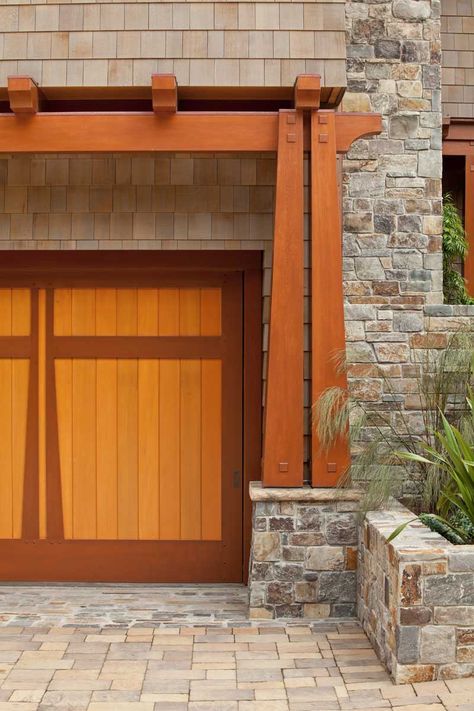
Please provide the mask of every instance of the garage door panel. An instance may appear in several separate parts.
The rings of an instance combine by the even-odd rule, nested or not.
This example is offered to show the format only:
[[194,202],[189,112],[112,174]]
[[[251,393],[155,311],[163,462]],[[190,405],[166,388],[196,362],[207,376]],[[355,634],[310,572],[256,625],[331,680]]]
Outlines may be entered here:
[[[240,278],[211,275],[208,284],[186,274],[181,281],[167,278],[163,286],[134,286],[129,278],[83,287],[83,277],[71,287],[0,288],[0,426],[3,437],[0,453],[0,539],[23,546],[17,557],[18,579],[73,580],[75,568],[79,580],[197,580],[230,580],[240,579],[242,489],[232,487],[232,470],[241,467],[241,389]],[[11,564],[0,567],[0,578],[11,577]],[[233,415],[223,419],[223,396]]]
[[29,379],[29,363],[27,359],[12,359],[0,358],[0,429],[1,435],[0,458],[0,538],[21,538],[22,530],[24,475],[26,444],[28,387]]

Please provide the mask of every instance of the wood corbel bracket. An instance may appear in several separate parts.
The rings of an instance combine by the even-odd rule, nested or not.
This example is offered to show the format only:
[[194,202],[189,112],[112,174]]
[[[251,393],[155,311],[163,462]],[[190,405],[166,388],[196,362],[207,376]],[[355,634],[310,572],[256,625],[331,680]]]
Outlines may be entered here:
[[313,74],[303,74],[297,76],[294,87],[294,97],[295,109],[306,111],[319,110],[321,94],[321,79],[319,75]]
[[10,76],[8,79],[8,94],[11,111],[16,114],[35,114],[39,111],[40,105],[40,91],[37,85],[31,77],[27,76]]
[[176,113],[177,109],[177,82],[176,77],[172,74],[152,74],[152,99],[153,111],[158,114],[167,114]]

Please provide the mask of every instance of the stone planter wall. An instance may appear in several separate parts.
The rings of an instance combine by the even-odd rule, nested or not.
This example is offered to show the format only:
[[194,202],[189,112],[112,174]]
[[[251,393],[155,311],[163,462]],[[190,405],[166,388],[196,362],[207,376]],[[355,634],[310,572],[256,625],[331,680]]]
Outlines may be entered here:
[[250,495],[253,502],[253,536],[249,574],[250,614],[252,618],[306,617],[317,618],[354,616],[356,607],[356,577],[358,533],[357,514],[360,492],[340,489],[312,489],[308,487],[297,489],[262,488],[257,482],[251,484]]
[[385,540],[401,522],[412,519],[414,514],[398,505],[395,510],[369,513],[362,527],[359,549],[358,614],[362,624],[377,652],[397,683],[408,683],[440,679],[449,679],[474,675],[474,546],[454,546],[419,522],[411,523],[403,533],[388,545]]

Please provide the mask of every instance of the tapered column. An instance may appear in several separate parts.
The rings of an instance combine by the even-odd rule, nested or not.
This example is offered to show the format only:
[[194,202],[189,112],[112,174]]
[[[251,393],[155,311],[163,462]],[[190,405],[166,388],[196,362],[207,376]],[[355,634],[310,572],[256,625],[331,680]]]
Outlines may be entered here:
[[268,359],[264,436],[263,486],[301,486],[303,481],[303,213],[303,117],[301,112],[293,110],[279,112],[276,195]]
[[468,253],[464,265],[464,274],[467,284],[467,290],[470,295],[474,297],[474,156],[468,155],[466,159],[465,186],[465,226],[468,244]]
[[[341,210],[337,178],[336,119],[334,111],[318,111],[311,114],[311,171],[312,285],[312,403],[316,402],[320,395],[329,387],[336,386],[347,387],[347,377],[338,367],[338,356],[345,348],[342,260]],[[349,447],[346,439],[341,439],[329,451],[322,451],[313,422],[312,437],[312,486],[334,486],[349,464]]]

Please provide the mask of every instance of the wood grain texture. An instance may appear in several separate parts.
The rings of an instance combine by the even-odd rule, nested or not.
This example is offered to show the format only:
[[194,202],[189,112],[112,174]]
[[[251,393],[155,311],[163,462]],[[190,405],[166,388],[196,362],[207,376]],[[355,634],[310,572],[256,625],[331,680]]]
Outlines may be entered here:
[[39,490],[39,532],[40,538],[46,538],[47,530],[47,464],[46,441],[46,289],[40,289],[38,293],[38,468]]
[[[334,112],[314,112],[311,119],[312,141],[311,166],[312,234],[312,400],[313,404],[327,388],[335,386],[347,388],[346,374],[337,368],[337,359],[345,350],[345,340],[342,269],[342,240],[336,154],[336,130],[340,130]],[[312,435],[312,486],[335,486],[349,465],[350,459],[347,439],[340,440],[330,451],[322,451],[319,444],[315,426],[313,422]]]
[[263,481],[265,486],[301,486],[303,482],[303,247],[303,117],[301,112],[280,110],[273,258],[268,357],[268,363],[263,455]]

